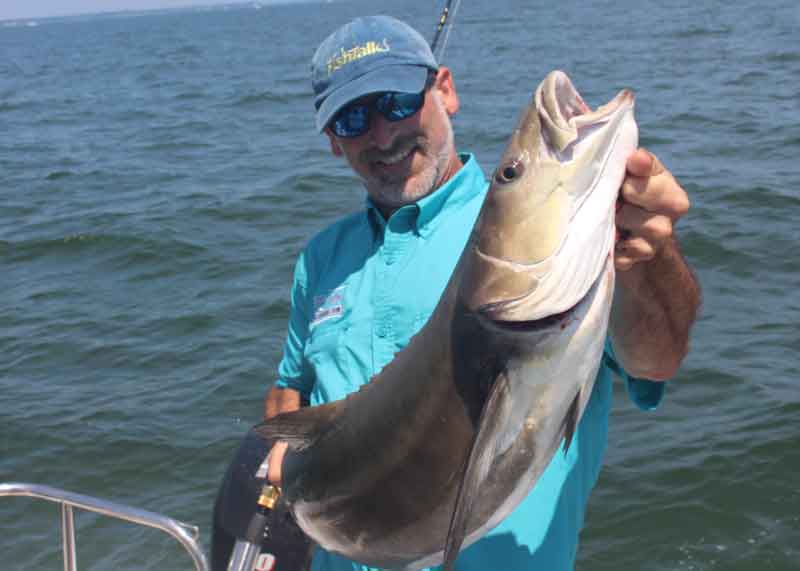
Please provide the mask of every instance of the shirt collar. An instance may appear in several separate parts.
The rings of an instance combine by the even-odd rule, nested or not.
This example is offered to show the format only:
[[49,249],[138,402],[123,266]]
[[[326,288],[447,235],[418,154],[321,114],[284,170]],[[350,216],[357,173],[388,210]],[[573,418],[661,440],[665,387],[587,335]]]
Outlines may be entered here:
[[[416,231],[423,237],[427,236],[433,229],[440,213],[463,204],[468,201],[476,194],[483,191],[486,185],[486,179],[473,153],[459,154],[463,165],[446,183],[427,196],[421,199],[414,204],[404,207],[397,211],[413,208],[416,212]],[[367,198],[367,206],[370,213],[370,218],[381,230],[385,227],[386,221],[371,199]]]

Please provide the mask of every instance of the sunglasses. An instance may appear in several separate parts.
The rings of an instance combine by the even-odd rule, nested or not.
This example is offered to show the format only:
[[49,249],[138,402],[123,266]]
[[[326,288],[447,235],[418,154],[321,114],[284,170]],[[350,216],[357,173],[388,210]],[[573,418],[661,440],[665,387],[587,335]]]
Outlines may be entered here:
[[424,102],[425,90],[418,93],[385,92],[368,102],[350,104],[341,109],[332,119],[329,128],[337,137],[350,138],[361,136],[369,130],[372,111],[376,111],[388,121],[395,122],[406,119],[416,114],[421,108]]

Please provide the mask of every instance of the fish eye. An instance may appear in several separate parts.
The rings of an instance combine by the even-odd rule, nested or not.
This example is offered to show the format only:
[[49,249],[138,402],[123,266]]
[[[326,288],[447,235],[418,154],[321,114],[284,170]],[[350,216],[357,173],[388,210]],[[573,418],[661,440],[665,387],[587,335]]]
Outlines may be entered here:
[[500,167],[497,172],[495,177],[498,182],[503,183],[509,183],[521,176],[524,171],[524,166],[522,162],[518,160],[515,160]]

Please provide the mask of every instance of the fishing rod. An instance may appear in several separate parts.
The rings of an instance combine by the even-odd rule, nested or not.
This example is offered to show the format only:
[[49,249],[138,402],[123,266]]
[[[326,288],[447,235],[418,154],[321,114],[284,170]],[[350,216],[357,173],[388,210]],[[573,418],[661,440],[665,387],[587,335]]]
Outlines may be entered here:
[[[455,19],[461,0],[447,0],[438,22],[433,38],[430,43],[431,49],[435,57],[437,62],[441,63],[454,23]],[[437,46],[444,30],[444,36],[441,44],[437,51]]]

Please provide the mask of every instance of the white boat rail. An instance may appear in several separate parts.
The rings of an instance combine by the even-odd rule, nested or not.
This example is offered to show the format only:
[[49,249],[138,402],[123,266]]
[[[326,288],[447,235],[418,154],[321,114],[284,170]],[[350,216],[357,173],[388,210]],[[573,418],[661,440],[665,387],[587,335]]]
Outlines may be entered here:
[[44,485],[25,483],[0,483],[0,497],[32,497],[61,504],[61,530],[64,571],[77,571],[75,533],[73,507],[163,531],[178,541],[192,558],[196,571],[209,571],[208,562],[199,542],[199,529],[195,526],[189,525],[160,514],[110,501],[75,493]]

